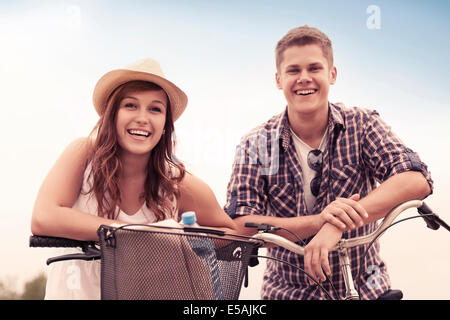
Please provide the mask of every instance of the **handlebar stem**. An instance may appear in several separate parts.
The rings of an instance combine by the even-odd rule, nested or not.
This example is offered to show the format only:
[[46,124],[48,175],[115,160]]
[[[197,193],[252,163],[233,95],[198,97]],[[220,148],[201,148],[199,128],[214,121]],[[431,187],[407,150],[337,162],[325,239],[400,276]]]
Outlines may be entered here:
[[339,260],[339,262],[343,276],[346,290],[345,300],[359,300],[359,296],[357,291],[354,285],[353,277],[352,277],[350,260],[348,256],[347,248],[343,247],[343,240],[340,240],[337,245],[337,249]]

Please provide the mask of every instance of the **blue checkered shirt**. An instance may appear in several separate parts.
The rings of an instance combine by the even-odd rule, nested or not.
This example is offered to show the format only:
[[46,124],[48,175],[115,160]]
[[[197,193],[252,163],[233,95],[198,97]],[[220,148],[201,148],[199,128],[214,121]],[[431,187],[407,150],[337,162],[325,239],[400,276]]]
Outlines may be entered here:
[[[318,214],[331,202],[338,197],[347,198],[356,193],[364,197],[375,188],[377,182],[383,182],[393,175],[410,170],[423,172],[432,189],[433,183],[426,166],[415,152],[405,146],[386,123],[381,119],[376,111],[329,103],[328,142],[324,152],[321,187],[312,211],[308,212],[304,197],[301,166],[298,160],[287,117],[287,110],[259,126],[243,137],[237,148],[231,176],[227,191],[227,202],[224,209],[233,218],[243,215],[265,215],[281,217],[291,217]],[[288,265],[268,259],[262,289],[262,299],[326,299],[324,293],[315,286],[310,286],[304,273]],[[377,241],[370,249],[364,263],[361,290],[361,299],[376,299],[390,288],[390,281],[385,263],[379,255],[380,247]],[[332,252],[329,257],[332,270],[331,280],[341,296],[345,296],[345,286],[339,264],[339,259],[336,252]],[[282,248],[268,248],[267,254],[271,257],[283,260],[304,269],[303,257]],[[360,261],[366,246],[349,249],[352,273],[355,281]],[[378,222],[373,222],[362,227],[342,233],[344,239],[365,235],[375,230]],[[328,282],[323,285],[331,292]]]

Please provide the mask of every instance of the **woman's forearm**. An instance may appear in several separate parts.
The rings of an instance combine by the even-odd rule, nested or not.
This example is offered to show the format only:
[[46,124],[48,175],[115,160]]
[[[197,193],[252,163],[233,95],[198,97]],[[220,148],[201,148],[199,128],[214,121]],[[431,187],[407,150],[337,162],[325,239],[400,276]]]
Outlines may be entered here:
[[55,208],[50,208],[42,209],[36,208],[33,214],[31,225],[31,232],[35,235],[43,235],[48,236],[61,237],[78,240],[94,241],[98,240],[97,231],[101,224],[109,225],[113,223],[123,224],[124,222],[112,220],[96,216],[70,208],[62,207]]

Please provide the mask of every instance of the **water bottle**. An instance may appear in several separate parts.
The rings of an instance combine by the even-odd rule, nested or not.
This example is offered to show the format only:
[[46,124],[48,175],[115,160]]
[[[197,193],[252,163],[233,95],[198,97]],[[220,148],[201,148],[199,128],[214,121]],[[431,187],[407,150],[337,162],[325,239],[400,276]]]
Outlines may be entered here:
[[[200,257],[207,268],[210,274],[212,287],[213,291],[213,299],[218,300],[223,300],[220,278],[219,273],[219,268],[215,251],[215,247],[214,242],[210,239],[206,237],[198,237],[192,236],[187,239],[193,251]],[[192,211],[181,214],[182,222],[185,227],[197,228],[201,228],[197,222],[196,213]],[[207,234],[201,233],[198,235],[204,236]]]
[[183,224],[188,227],[198,228],[200,227],[197,222],[196,215],[197,214],[193,211],[190,211],[186,212],[181,215],[182,221]]

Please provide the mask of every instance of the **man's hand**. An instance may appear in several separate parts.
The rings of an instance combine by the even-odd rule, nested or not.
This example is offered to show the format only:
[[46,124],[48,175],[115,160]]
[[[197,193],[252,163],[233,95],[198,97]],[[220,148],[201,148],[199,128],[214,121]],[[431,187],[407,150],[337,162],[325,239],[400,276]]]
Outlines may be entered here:
[[360,198],[359,194],[355,194],[348,198],[338,198],[332,202],[319,214],[322,224],[329,223],[340,229],[342,231],[353,229],[360,227],[364,225],[363,219],[368,218],[368,214],[366,211],[358,202]]
[[[326,279],[324,272],[329,276],[331,273],[331,269],[329,264],[328,253],[338,242],[342,236],[342,232],[337,228],[334,225],[326,223],[319,231],[309,243],[305,246],[304,257],[305,271],[319,281],[325,281]],[[314,284],[312,280],[308,279],[310,284]]]

